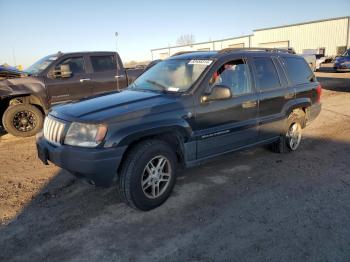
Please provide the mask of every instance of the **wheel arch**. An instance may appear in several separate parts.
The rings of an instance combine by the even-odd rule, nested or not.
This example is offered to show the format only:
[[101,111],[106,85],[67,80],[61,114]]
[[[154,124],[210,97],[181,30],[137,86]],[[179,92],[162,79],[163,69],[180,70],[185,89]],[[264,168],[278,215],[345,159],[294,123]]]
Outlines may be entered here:
[[[183,127],[179,126],[166,126],[168,127],[162,126],[164,127],[159,127],[148,130],[142,130],[124,137],[119,141],[118,146],[128,146],[123,154],[121,164],[126,157],[129,151],[139,143],[146,140],[153,139],[158,139],[163,141],[167,143],[174,151],[177,157],[178,161],[181,165],[185,163],[185,151],[184,144],[190,137],[188,130]],[[118,174],[120,169],[122,165],[120,165],[118,169]]]
[[306,112],[306,108],[310,107],[312,104],[310,99],[308,98],[301,98],[299,99],[290,101],[287,103],[285,105],[283,109],[284,114],[287,118],[293,111],[300,109],[305,113]]

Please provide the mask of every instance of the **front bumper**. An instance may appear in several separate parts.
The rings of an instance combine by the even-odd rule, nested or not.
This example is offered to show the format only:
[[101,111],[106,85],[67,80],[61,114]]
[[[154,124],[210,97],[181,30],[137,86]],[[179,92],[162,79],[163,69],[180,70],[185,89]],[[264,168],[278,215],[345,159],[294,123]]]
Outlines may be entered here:
[[321,103],[316,103],[306,109],[306,123],[307,125],[311,123],[311,122],[317,118],[321,111],[322,106]]
[[117,175],[117,170],[121,162],[123,154],[127,147],[105,148],[83,148],[64,145],[57,146],[50,143],[44,138],[42,133],[38,133],[36,139],[38,155],[42,162],[47,165],[49,161],[62,168],[94,181],[96,185],[107,186],[112,184]]

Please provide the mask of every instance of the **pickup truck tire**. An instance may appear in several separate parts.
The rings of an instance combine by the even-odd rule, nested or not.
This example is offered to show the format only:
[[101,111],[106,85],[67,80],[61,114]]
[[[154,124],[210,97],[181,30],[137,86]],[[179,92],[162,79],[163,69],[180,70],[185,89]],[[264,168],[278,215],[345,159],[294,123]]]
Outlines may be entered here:
[[302,133],[302,129],[305,124],[305,114],[300,110],[296,110],[298,111],[293,111],[289,116],[287,120],[286,128],[285,129],[285,133],[281,135],[279,140],[275,142],[271,145],[271,149],[273,152],[280,153],[288,153],[294,151],[298,149],[301,142]]
[[15,136],[26,137],[33,136],[41,130],[43,126],[43,120],[44,118],[42,112],[36,107],[32,105],[28,104],[19,104],[15,105],[12,105],[7,108],[3,115],[2,122],[4,127],[7,132]]
[[119,192],[122,199],[125,202],[131,207],[145,211],[153,209],[159,206],[167,200],[171,193],[176,181],[176,172],[177,158],[175,153],[167,143],[161,140],[153,139],[140,142],[133,147],[127,154],[120,172],[119,179]]

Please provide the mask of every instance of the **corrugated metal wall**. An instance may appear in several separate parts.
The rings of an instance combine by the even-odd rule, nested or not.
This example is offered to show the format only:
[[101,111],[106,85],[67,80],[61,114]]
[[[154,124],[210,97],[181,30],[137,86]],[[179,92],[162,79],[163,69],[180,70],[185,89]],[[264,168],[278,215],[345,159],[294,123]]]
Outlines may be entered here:
[[350,24],[349,17],[305,23],[275,28],[259,29],[254,31],[254,35],[245,36],[201,43],[185,46],[178,46],[151,50],[152,54],[152,59],[164,59],[180,51],[215,50],[219,50],[231,47],[287,47],[286,46],[294,48],[296,52],[301,54],[305,50],[325,48],[325,56],[333,56],[337,55],[337,48],[346,46],[350,48]]
[[246,36],[242,37],[229,39],[218,40],[209,42],[193,44],[194,45],[182,46],[178,46],[159,49],[151,50],[152,54],[152,58],[153,60],[158,59],[164,59],[178,52],[185,51],[205,51],[220,50],[225,48],[234,47],[249,47],[249,37],[251,36]]
[[344,18],[342,19],[334,20],[298,25],[271,29],[254,31],[254,35],[252,38],[252,45],[257,46],[263,43],[283,41],[289,41],[290,47],[294,48],[297,53],[302,53],[304,49],[312,49],[325,48],[325,54],[328,56],[333,56],[337,54],[337,47],[345,46],[347,42],[348,18]]

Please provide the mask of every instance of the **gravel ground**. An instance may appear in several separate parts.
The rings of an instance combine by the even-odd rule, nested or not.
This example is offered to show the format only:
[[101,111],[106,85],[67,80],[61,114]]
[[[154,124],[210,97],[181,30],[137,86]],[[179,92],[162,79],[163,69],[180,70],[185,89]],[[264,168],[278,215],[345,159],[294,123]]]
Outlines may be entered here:
[[2,133],[0,140],[0,261],[197,261],[350,261],[350,156],[350,74],[318,73],[319,79],[325,88],[323,95],[323,109],[319,118],[305,129],[300,151],[284,155],[272,153],[267,148],[256,148],[223,156],[213,160],[202,166],[182,171],[172,195],[164,205],[150,212],[135,211],[120,202],[118,193],[115,188],[104,189],[91,186],[52,165],[46,167],[37,159],[34,138],[18,138]]

